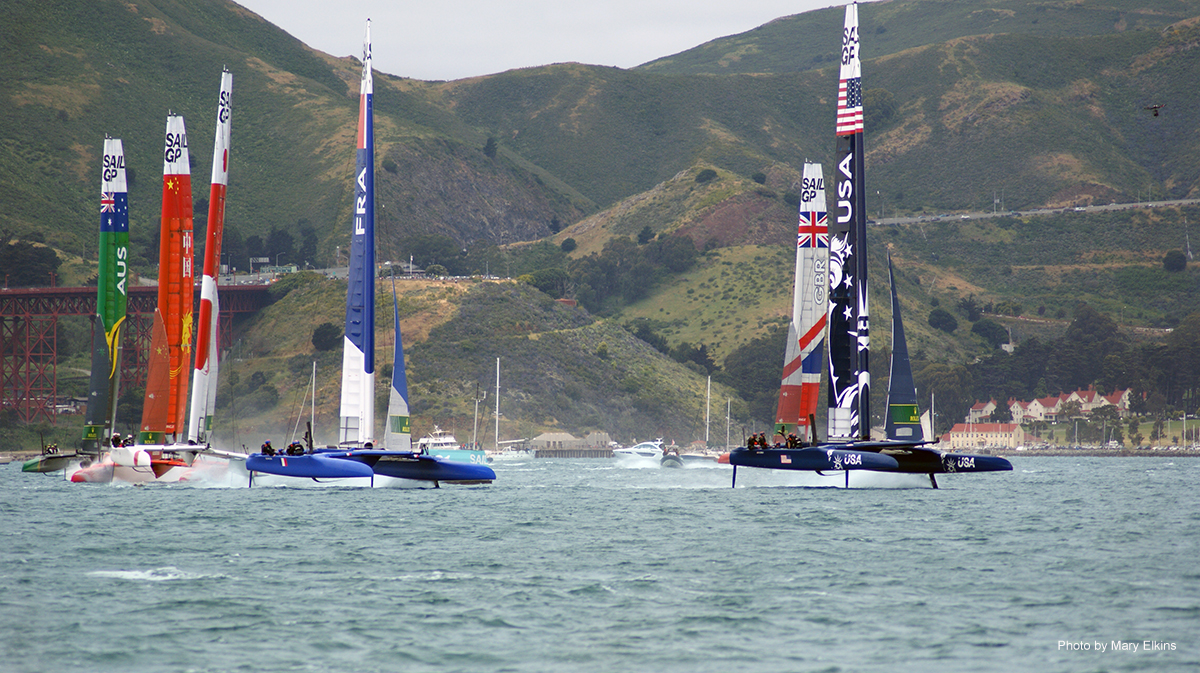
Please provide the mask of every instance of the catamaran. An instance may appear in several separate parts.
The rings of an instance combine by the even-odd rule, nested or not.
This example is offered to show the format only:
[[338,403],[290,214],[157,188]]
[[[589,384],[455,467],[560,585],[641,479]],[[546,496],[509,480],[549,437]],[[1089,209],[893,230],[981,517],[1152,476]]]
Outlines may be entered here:
[[68,468],[73,463],[101,463],[102,454],[106,455],[114,425],[120,378],[120,364],[127,308],[129,228],[125,159],[121,139],[105,138],[103,147],[99,239],[99,262],[97,280],[97,308],[93,340],[88,402],[80,453],[49,451],[44,446],[42,455],[25,463],[22,469],[27,472],[54,472]]
[[491,483],[496,475],[488,466],[453,461],[412,450],[402,343],[394,289],[395,340],[392,389],[390,395],[385,449],[375,449],[374,393],[375,385],[374,348],[375,312],[375,287],[373,94],[370,23],[368,19],[364,43],[354,180],[355,194],[344,337],[340,418],[337,446],[316,448],[309,432],[306,451],[285,456],[260,451],[245,458],[252,485],[255,473],[315,480],[347,479],[363,481],[374,487],[377,476],[419,482],[444,483]]
[[[893,320],[903,359],[901,363],[893,353],[893,367],[908,368],[907,376],[894,368],[895,406],[888,409],[902,422],[889,422],[889,439],[873,440],[870,433],[869,317],[863,135],[863,107],[857,5],[846,6],[842,44],[836,124],[836,219],[825,229],[812,225],[825,219],[823,187],[802,197],[798,248],[807,236],[827,235],[828,248],[814,257],[827,254],[828,305],[824,317],[812,308],[820,294],[812,291],[808,301],[800,296],[822,280],[816,259],[807,262],[798,249],[793,319],[789,335],[776,431],[782,435],[792,423],[803,428],[799,415],[808,412],[808,430],[814,430],[816,416],[803,403],[794,404],[790,398],[799,382],[802,401],[805,383],[793,380],[795,369],[805,370],[804,347],[810,347],[809,356],[820,349],[811,334],[823,328],[828,337],[828,442],[819,444],[814,431],[807,438],[813,447],[789,437],[788,447],[755,445],[736,449],[729,454],[736,486],[737,466],[844,473],[847,487],[851,470],[929,474],[932,486],[937,487],[934,473],[1012,470],[1010,462],[1000,457],[942,453],[925,446],[931,443],[919,431],[920,423],[893,281]],[[911,387],[911,402],[900,390]],[[805,166],[805,186],[809,184],[809,167]]]

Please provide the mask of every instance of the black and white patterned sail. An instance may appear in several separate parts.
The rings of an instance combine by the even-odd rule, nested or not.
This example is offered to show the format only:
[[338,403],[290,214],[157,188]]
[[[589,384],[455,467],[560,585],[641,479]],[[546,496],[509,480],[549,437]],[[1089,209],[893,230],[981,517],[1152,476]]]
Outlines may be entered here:
[[835,171],[836,197],[835,215],[830,222],[830,289],[828,310],[830,383],[828,391],[829,417],[828,435],[831,440],[868,439],[870,423],[869,402],[869,322],[866,243],[866,218],[863,155],[863,105],[857,8],[855,3],[846,7],[841,56],[836,128],[837,140]]

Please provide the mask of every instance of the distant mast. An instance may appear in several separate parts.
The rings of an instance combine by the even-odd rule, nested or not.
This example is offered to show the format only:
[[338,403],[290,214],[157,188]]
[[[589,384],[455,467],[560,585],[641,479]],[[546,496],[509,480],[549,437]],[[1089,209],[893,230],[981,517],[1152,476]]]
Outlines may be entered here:
[[194,293],[193,246],[193,211],[187,138],[183,116],[169,114],[167,118],[164,157],[157,306],[155,310],[142,423],[137,444],[164,444],[178,440],[183,431],[188,392]]
[[192,384],[192,397],[188,427],[188,439],[199,444],[207,443],[211,432],[218,377],[218,327],[219,305],[216,281],[222,243],[231,136],[231,114],[232,74],[227,69],[222,73],[216,118],[216,125],[207,227],[195,361]]
[[339,444],[362,444],[374,441],[374,334],[375,278],[373,179],[373,119],[372,106],[373,88],[371,59],[370,24],[368,19],[364,42],[355,174],[355,193],[345,328],[339,437]]
[[835,220],[830,226],[830,302],[828,307],[830,384],[828,394],[830,439],[846,441],[869,438],[870,428],[869,392],[869,327],[863,132],[863,108],[857,6],[851,3],[846,10],[842,44],[836,126],[837,142],[835,172],[837,206]]
[[805,163],[799,208],[792,318],[790,323],[775,428],[775,434],[785,435],[793,428],[799,429],[800,439],[815,442],[810,422],[817,410],[823,361],[822,349],[827,321],[829,245],[828,224],[822,168],[820,164]]
[[122,140],[105,138],[103,151],[99,238],[99,261],[97,289],[97,327],[94,331],[91,375],[83,439],[85,451],[98,451],[105,446],[112,431],[119,389],[122,343],[127,310],[129,233],[127,184]]
[[899,301],[891,259],[889,251],[888,258],[888,269],[892,311],[892,354],[888,384],[887,401],[887,412],[885,423],[887,439],[907,441],[921,441],[926,438],[921,417],[919,413],[916,389],[908,354]]
[[412,450],[411,437],[411,422],[402,336],[401,332],[396,294],[395,279],[394,274],[392,280],[394,315],[394,341],[392,382],[390,391],[385,442],[386,448],[391,451],[402,451],[407,452]]

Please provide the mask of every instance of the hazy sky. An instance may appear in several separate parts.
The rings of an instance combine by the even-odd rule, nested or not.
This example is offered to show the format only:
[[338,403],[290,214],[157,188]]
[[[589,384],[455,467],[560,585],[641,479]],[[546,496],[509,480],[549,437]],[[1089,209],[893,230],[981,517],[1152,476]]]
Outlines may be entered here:
[[560,62],[572,62],[628,68],[702,44],[713,39],[747,31],[773,19],[825,7],[845,4],[845,0],[605,0],[590,2],[575,0],[435,0],[423,3],[406,0],[235,0],[310,46],[335,56],[360,55],[365,21],[371,18],[374,68],[393,75],[429,80],[450,80]]

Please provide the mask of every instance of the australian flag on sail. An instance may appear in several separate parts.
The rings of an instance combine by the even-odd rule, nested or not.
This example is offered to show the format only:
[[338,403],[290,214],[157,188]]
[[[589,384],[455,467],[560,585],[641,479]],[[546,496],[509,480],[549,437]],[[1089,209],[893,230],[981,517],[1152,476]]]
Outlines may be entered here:
[[797,245],[801,248],[828,248],[829,244],[827,212],[800,212]]
[[126,192],[101,192],[101,219],[100,228],[101,232],[110,232],[123,233],[128,232],[128,196]]
[[861,77],[854,77],[839,81],[838,104],[836,126],[836,135],[842,135],[857,133],[863,131],[863,106]]

